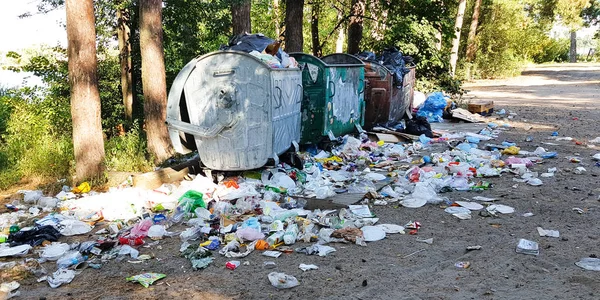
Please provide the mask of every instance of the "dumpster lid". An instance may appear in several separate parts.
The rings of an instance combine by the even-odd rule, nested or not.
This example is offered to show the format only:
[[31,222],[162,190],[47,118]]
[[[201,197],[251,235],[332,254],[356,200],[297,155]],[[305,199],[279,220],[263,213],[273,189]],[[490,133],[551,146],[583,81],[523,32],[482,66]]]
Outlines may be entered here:
[[326,64],[345,67],[364,67],[364,63],[361,60],[354,56],[349,54],[339,53],[334,53],[336,54],[332,54],[322,57],[322,59]]

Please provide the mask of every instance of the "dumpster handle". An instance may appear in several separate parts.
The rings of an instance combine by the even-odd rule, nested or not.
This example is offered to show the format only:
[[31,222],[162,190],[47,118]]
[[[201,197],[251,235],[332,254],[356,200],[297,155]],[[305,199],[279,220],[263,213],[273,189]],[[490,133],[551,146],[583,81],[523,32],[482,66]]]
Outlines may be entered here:
[[334,82],[331,80],[329,81],[330,85],[330,88],[332,91],[331,97],[335,96],[336,93],[335,86]]
[[[300,91],[303,95],[304,97],[304,93],[302,84],[297,84],[297,86],[300,90]],[[303,97],[299,97],[299,99],[295,102],[297,103],[301,103],[303,99]]]
[[[209,127],[204,127],[195,125],[177,120],[167,120],[167,126],[193,135],[199,136],[203,138],[212,138],[218,135],[226,126],[220,125]],[[234,121],[231,125],[235,124]]]
[[281,107],[282,105],[282,91],[280,87],[276,86],[275,88],[278,92],[278,95],[275,96],[275,100],[278,100],[278,102],[276,106],[275,107],[276,109]]
[[360,80],[359,78],[359,86],[361,86],[361,88],[358,92],[358,94],[362,94],[364,92],[365,88],[365,80],[361,78]]

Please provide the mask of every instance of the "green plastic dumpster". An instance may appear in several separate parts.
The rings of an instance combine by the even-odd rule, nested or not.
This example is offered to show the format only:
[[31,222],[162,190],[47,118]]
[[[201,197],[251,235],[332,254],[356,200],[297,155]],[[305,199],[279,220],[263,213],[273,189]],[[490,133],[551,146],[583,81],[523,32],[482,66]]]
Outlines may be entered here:
[[301,126],[301,144],[318,143],[323,137],[327,136],[331,139],[350,133],[357,129],[361,132],[364,121],[364,111],[365,107],[364,96],[365,80],[364,63],[354,56],[346,54],[331,54],[320,59],[312,55],[303,53],[291,53],[290,56],[295,58],[302,69],[303,92]]

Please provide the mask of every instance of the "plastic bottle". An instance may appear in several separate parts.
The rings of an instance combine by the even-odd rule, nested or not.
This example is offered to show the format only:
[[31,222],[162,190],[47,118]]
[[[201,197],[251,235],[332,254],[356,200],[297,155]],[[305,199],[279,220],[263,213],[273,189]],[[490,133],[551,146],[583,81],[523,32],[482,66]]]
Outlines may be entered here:
[[68,268],[69,266],[76,265],[86,260],[87,260],[87,256],[82,256],[80,252],[76,251],[74,251],[69,253],[57,260],[57,264],[59,269],[62,268]]
[[298,213],[295,211],[283,211],[285,212],[281,212],[274,216],[274,220],[277,220],[284,221],[291,218],[292,219],[298,216]]
[[285,233],[284,231],[279,231],[277,232],[276,232],[267,238],[267,241],[270,246],[272,246],[281,242]]
[[287,228],[284,234],[283,239],[286,245],[291,245],[295,243],[297,239],[299,229],[298,228],[297,224],[294,223],[290,223]]

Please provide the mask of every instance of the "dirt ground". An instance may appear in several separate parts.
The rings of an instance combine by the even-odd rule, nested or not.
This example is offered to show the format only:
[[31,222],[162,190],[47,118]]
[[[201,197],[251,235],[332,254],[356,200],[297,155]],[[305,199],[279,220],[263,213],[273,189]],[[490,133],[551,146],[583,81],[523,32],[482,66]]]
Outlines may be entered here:
[[[468,84],[466,99],[494,99],[496,110],[504,109],[517,114],[511,122],[515,127],[507,131],[495,141],[499,143],[505,140],[516,142],[522,149],[532,151],[539,145],[559,153],[558,157],[533,167],[533,171],[545,172],[547,168],[556,167],[560,170],[554,178],[542,178],[544,185],[536,187],[513,182],[513,174],[489,179],[495,186],[484,192],[453,192],[442,195],[454,200],[476,196],[498,197],[499,203],[514,206],[516,213],[493,218],[473,214],[472,220],[458,220],[438,206],[427,205],[417,209],[389,206],[372,208],[382,223],[393,223],[403,225],[412,220],[421,222],[423,226],[417,235],[390,235],[384,240],[371,243],[366,247],[348,244],[331,244],[337,251],[326,257],[286,254],[276,258],[269,258],[256,251],[242,260],[250,262],[233,271],[224,268],[227,258],[217,255],[214,263],[205,270],[193,271],[188,260],[179,256],[180,238],[161,240],[160,247],[140,248],[140,254],[150,254],[156,258],[140,264],[112,260],[100,270],[86,269],[69,284],[52,290],[46,282],[38,283],[32,278],[21,281],[21,299],[353,299],[600,299],[600,273],[584,270],[573,264],[581,258],[600,254],[598,247],[600,240],[600,167],[594,166],[590,156],[600,151],[599,147],[593,148],[570,141],[559,141],[557,146],[541,144],[556,130],[561,137],[570,137],[583,142],[600,136],[600,65],[573,64],[541,66],[528,69],[521,77],[500,81],[484,81]],[[270,285],[266,275],[274,270],[296,276],[301,286],[287,290],[277,290]],[[124,281],[126,277],[145,272],[165,273],[167,277],[149,288]],[[517,242],[522,238],[540,242],[540,256],[534,256],[515,253]],[[569,161],[566,156],[579,156],[587,172],[578,176],[569,171],[580,165]],[[540,237],[535,229],[539,226],[560,231],[560,238]],[[303,272],[297,266],[302,263],[319,265],[319,269]],[[472,265],[467,269],[458,269],[454,263],[468,260]],[[263,269],[263,261],[276,261],[276,269]],[[467,251],[467,246],[481,245],[481,250]],[[433,238],[433,244],[426,244],[415,240]],[[576,207],[584,209],[583,215],[572,210]],[[533,212],[533,217],[522,217],[525,212]],[[527,136],[533,137],[533,141],[525,142]]]

